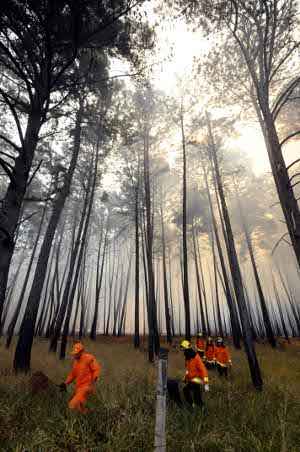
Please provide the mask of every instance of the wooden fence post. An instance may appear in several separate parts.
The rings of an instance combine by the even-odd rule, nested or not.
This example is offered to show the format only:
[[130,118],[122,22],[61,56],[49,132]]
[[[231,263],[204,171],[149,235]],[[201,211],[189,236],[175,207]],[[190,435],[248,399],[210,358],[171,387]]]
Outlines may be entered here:
[[158,370],[157,386],[156,407],[156,417],[155,430],[154,451],[157,452],[166,452],[166,438],[165,434],[166,418],[166,403],[167,381],[167,371],[168,349],[161,348],[159,353]]

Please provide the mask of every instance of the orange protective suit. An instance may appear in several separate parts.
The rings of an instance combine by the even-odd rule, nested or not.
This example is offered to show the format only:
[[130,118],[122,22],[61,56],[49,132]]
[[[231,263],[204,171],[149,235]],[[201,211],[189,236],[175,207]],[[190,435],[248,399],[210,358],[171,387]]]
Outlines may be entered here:
[[69,408],[84,413],[88,412],[86,408],[85,409],[85,404],[89,395],[95,392],[94,384],[100,374],[101,368],[100,364],[98,363],[93,355],[86,353],[82,353],[78,359],[74,360],[73,367],[65,382],[67,385],[71,383],[75,380],[76,381],[75,392],[72,398],[69,402]]
[[185,365],[186,369],[186,373],[185,378],[186,382],[192,381],[195,378],[199,378],[205,382],[205,384],[208,380],[208,373],[206,368],[203,362],[198,354],[196,354],[194,358],[186,360]]
[[197,338],[196,343],[196,347],[198,351],[204,351],[205,349],[205,340],[201,338]]
[[223,346],[218,346],[220,347],[216,347],[215,352],[215,357],[217,364],[221,365],[222,367],[226,367],[231,363],[229,351],[228,351],[227,347]]
[[207,344],[206,346],[205,353],[205,357],[206,361],[211,362],[213,362],[215,359],[215,350],[216,348],[214,344]]

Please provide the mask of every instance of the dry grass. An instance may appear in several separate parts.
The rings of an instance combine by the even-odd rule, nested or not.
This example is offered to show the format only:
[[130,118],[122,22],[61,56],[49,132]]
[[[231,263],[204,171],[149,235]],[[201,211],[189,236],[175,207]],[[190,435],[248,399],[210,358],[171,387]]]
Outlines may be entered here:
[[[67,408],[68,395],[52,390],[41,395],[31,396],[28,390],[28,377],[13,375],[10,371],[14,349],[8,351],[0,344],[0,380],[0,450],[20,452],[66,451],[87,452],[105,451],[132,452],[153,451],[156,367],[147,362],[146,352],[134,350],[128,339],[112,339],[100,337],[96,343],[86,342],[89,351],[95,354],[102,364],[102,376],[98,386],[97,396],[88,402],[93,411],[87,417],[71,414]],[[257,393],[251,388],[248,369],[243,352],[232,351],[234,366],[228,383],[221,380],[211,371],[211,391],[206,396],[207,416],[198,411],[191,413],[187,410],[180,410],[173,406],[168,406],[167,433],[168,452],[193,451],[239,451],[300,452],[299,432],[300,418],[300,350],[299,342],[273,352],[267,345],[259,345],[257,349],[263,372],[265,386],[263,393]],[[32,359],[32,371],[41,370],[56,383],[63,381],[71,365],[70,360],[60,361],[53,354],[49,354],[47,342],[39,342],[34,345]],[[181,353],[172,349],[169,355],[169,377],[180,377],[183,372],[183,358]]]

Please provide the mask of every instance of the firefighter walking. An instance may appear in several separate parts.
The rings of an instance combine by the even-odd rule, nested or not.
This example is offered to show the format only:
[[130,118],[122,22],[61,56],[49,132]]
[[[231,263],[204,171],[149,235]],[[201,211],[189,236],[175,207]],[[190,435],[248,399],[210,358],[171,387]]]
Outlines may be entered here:
[[72,410],[87,414],[88,410],[85,406],[87,399],[90,395],[95,393],[95,384],[100,374],[101,366],[93,355],[85,352],[84,347],[80,342],[75,343],[71,354],[74,359],[73,367],[65,382],[60,385],[62,389],[65,389],[67,385],[71,384],[74,380],[76,382],[74,395],[69,402],[69,408]]
[[216,342],[215,355],[216,366],[218,371],[219,375],[222,376],[228,377],[228,369],[232,364],[228,348],[225,346],[223,338],[219,337]]
[[203,405],[202,397],[201,392],[201,387],[204,383],[204,390],[207,391],[209,390],[208,377],[208,373],[206,368],[203,362],[198,353],[193,350],[191,343],[187,340],[183,340],[180,345],[180,349],[184,352],[185,360],[186,373],[185,374],[184,381],[185,385],[183,389],[183,393],[186,401],[191,407],[195,406],[202,407]]
[[201,332],[200,331],[197,335],[196,344],[196,348],[198,353],[202,360],[204,358],[205,352],[206,340],[205,335]]
[[205,349],[205,354],[204,358],[205,360],[205,364],[208,369],[213,369],[215,366],[215,352],[216,348],[214,344],[213,339],[210,337],[208,337],[208,338]]

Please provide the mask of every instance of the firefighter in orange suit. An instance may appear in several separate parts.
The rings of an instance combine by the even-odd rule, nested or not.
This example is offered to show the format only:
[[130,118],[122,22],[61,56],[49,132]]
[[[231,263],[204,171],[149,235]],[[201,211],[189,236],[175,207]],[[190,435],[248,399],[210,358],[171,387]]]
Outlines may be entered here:
[[183,389],[184,396],[186,400],[190,406],[195,406],[193,405],[202,406],[203,404],[201,394],[201,385],[204,384],[204,390],[207,391],[209,390],[208,379],[208,373],[206,368],[203,362],[198,353],[193,350],[191,343],[187,340],[183,340],[180,345],[180,349],[184,351],[186,372],[184,378],[185,386]]
[[205,336],[202,332],[197,333],[196,346],[197,351],[202,359],[204,358],[205,351],[205,347],[206,343]]
[[228,367],[232,365],[228,348],[225,346],[223,338],[219,337],[216,342],[215,357],[217,369],[220,376],[224,375],[227,379],[228,373]]
[[205,364],[208,369],[211,369],[215,367],[215,350],[216,348],[211,337],[208,337],[208,338],[205,349]]
[[83,413],[89,412],[85,406],[88,396],[95,393],[95,384],[100,374],[101,368],[100,364],[98,363],[93,355],[85,352],[84,347],[80,342],[75,343],[71,354],[74,359],[73,367],[65,382],[61,385],[62,389],[74,381],[76,382],[74,395],[69,402],[69,409]]

